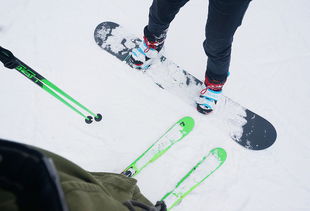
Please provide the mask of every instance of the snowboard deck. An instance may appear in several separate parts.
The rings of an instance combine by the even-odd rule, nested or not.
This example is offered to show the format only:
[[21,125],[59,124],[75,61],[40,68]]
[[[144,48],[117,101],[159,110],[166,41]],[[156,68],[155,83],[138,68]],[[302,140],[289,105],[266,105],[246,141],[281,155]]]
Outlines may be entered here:
[[[225,129],[229,128],[229,131],[227,131],[232,139],[245,148],[253,150],[262,150],[270,147],[276,141],[277,133],[274,127],[269,121],[252,111],[244,107],[225,96],[218,103],[217,109],[207,116],[216,120],[221,120],[217,125],[226,125]],[[145,71],[141,71],[149,77],[160,87],[179,97],[194,107],[195,105],[195,100],[203,88],[203,82],[192,75],[162,55],[150,68]],[[117,58],[121,61],[126,63],[130,66],[127,60],[133,48],[137,47],[141,41],[138,37],[128,32],[125,28],[114,22],[101,22],[96,28],[94,32],[94,37],[98,46]]]

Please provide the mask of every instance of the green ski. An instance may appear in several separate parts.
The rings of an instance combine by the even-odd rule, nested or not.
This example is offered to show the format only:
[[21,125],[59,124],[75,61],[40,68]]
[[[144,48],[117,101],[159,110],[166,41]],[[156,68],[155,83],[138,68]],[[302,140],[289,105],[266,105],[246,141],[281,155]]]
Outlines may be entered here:
[[177,184],[174,189],[166,194],[161,200],[166,202],[167,208],[168,211],[177,205],[190,193],[196,188],[212,174],[225,162],[227,155],[225,150],[221,148],[214,148],[196,164]]
[[143,169],[151,163],[155,161],[156,160],[170,149],[173,145],[181,140],[191,132],[194,126],[194,119],[190,117],[184,117],[178,121],[172,126],[154,143],[141,155],[122,172],[122,174],[127,176],[128,177],[133,177],[137,175]]

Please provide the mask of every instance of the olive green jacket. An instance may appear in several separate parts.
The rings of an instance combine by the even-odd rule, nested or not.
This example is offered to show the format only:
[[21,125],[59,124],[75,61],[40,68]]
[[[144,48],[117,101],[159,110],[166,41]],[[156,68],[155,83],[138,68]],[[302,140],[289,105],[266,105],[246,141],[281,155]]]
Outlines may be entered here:
[[[40,149],[39,150],[48,157],[52,158],[58,173],[67,204],[70,211],[128,211],[128,208],[122,204],[124,202],[128,200],[135,200],[149,205],[153,204],[141,194],[137,184],[136,186],[137,181],[132,178],[128,178],[120,174],[108,173],[94,173],[88,172],[68,160],[53,153]],[[0,188],[0,211],[19,211],[15,200],[16,199],[14,195]]]

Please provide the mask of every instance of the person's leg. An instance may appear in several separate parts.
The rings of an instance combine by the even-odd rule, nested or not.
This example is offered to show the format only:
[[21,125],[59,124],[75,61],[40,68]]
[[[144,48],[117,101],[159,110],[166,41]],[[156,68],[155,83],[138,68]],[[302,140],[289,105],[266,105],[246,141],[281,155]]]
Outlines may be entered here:
[[208,17],[205,32],[206,39],[203,44],[204,49],[208,57],[208,61],[207,65],[206,76],[210,81],[215,80],[221,82],[225,82],[228,75],[229,68],[231,55],[231,48],[234,34],[236,30],[241,24],[244,15],[248,7],[250,0],[209,0],[209,6]]
[[144,29],[144,33],[143,42],[136,48],[132,50],[130,58],[129,57],[128,62],[133,68],[140,69],[147,69],[155,59],[160,57],[159,54],[160,53],[165,41],[168,28],[171,22],[179,11],[181,7],[185,5],[189,0],[153,0],[149,13],[149,20],[148,24]]
[[184,6],[189,0],[153,0],[153,2],[150,8],[149,13],[149,20],[148,25],[147,27],[150,32],[158,36],[168,29],[169,26],[172,21],[175,17],[178,12],[179,12],[180,8]]
[[212,112],[221,96],[223,86],[228,76],[231,54],[231,49],[234,33],[241,24],[244,15],[251,0],[209,0],[209,6],[208,17],[205,32],[206,38],[203,45],[208,58],[204,84],[205,84],[206,88],[202,90],[198,99],[196,102],[198,111],[204,114]]

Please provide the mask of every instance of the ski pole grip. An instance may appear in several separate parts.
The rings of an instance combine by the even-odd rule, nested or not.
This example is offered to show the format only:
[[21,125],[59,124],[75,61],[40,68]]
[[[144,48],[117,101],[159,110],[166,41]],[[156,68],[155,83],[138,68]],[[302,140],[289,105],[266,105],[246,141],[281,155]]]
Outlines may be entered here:
[[6,67],[10,69],[12,69],[16,68],[19,64],[18,60],[17,59],[13,54],[12,52],[0,46],[0,60],[4,65]]

